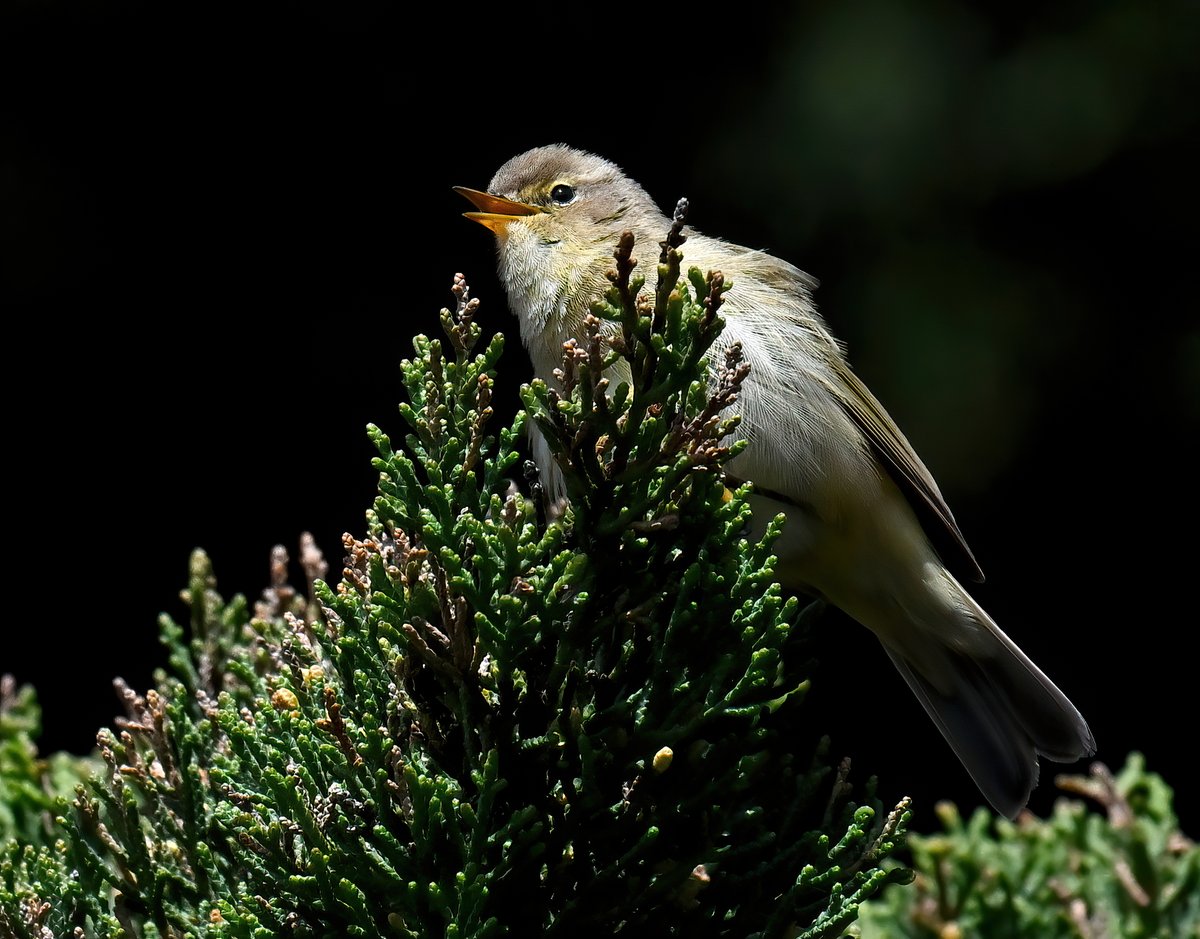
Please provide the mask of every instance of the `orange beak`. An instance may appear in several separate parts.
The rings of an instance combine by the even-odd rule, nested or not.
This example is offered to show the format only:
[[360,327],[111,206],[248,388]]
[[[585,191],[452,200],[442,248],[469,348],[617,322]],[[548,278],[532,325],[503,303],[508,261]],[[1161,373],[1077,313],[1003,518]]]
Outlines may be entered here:
[[464,213],[464,216],[483,225],[499,235],[508,224],[520,218],[542,213],[543,208],[518,202],[488,193],[463,187],[453,187],[454,191],[466,198],[481,211]]

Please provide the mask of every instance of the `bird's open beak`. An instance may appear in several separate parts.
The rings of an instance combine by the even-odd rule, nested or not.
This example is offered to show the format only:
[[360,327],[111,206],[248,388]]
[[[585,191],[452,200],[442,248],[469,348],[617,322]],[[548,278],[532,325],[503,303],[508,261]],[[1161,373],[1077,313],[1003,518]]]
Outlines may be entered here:
[[500,233],[506,225],[520,218],[545,212],[541,207],[521,203],[488,193],[463,187],[453,187],[454,191],[466,198],[481,211],[464,213],[464,217],[480,223],[494,232]]

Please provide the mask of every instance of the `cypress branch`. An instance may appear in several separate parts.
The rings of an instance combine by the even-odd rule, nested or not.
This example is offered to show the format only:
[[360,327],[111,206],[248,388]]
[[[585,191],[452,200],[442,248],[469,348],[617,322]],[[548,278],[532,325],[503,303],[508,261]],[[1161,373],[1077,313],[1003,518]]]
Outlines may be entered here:
[[[633,238],[621,239],[608,292],[564,355],[557,388],[537,380],[522,388],[523,413],[497,430],[491,400],[503,338],[484,342],[465,280],[454,279],[455,308],[441,313],[445,340],[416,337],[413,358],[404,361],[403,447],[372,425],[380,487],[362,535],[344,537],[345,564],[335,584],[310,539],[302,544],[305,585],[289,587],[281,549],[272,558],[272,583],[256,605],[219,596],[207,556],[195,553],[186,592],[191,628],[161,622],[172,668],[145,696],[123,689],[127,716],[98,738],[104,767],[55,808],[54,839],[17,831],[0,860],[0,935],[114,937],[402,936],[407,937],[593,936],[814,937],[839,935],[868,896],[907,873],[880,865],[902,841],[909,811],[853,802],[846,774],[833,772],[826,747],[796,753],[809,678],[803,631],[811,614],[773,584],[771,546],[781,521],[757,544],[746,541],[748,485],[727,493],[720,470],[740,446],[726,443],[746,366],[734,347],[710,386],[705,357],[721,330],[720,299],[729,286],[718,273],[682,273],[682,212],[663,245],[664,289],[648,298],[635,271]],[[520,437],[527,422],[546,437],[572,500],[561,513],[545,511],[539,485],[521,465]]]

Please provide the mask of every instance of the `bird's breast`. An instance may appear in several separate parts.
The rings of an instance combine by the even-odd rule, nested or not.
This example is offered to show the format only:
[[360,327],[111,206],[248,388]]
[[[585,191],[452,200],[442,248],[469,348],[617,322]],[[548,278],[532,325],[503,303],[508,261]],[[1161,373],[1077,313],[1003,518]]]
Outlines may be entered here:
[[533,359],[537,376],[549,381],[553,370],[560,363],[563,343],[570,338],[583,339],[584,319],[592,303],[601,297],[607,284],[605,272],[611,265],[611,258],[606,264],[594,245],[585,250],[568,238],[558,238],[527,225],[513,224],[502,240],[498,257],[498,274],[506,286],[510,307],[518,319],[523,343]]

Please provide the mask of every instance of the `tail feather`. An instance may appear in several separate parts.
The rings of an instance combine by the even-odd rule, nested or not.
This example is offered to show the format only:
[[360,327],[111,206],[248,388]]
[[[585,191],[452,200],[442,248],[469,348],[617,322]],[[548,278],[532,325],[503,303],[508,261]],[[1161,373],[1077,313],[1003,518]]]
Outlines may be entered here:
[[1038,756],[1057,762],[1071,762],[1095,753],[1094,739],[1083,717],[1051,680],[1022,652],[948,574],[957,594],[953,615],[957,621],[951,629],[889,630],[884,644],[895,665],[988,800],[1003,815],[1012,818],[1024,807],[1038,779]]

